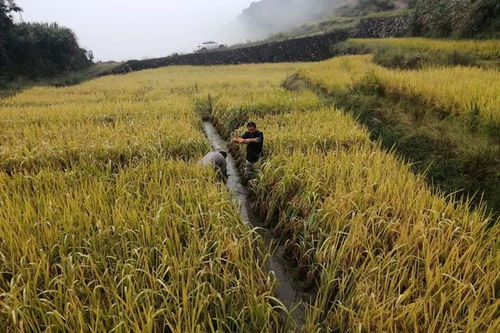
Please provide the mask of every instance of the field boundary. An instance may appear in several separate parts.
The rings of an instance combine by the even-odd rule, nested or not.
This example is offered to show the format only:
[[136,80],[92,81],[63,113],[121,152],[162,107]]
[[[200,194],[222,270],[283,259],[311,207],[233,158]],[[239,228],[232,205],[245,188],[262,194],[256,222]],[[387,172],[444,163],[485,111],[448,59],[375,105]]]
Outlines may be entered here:
[[200,66],[257,63],[300,62],[308,62],[324,60],[334,55],[332,46],[349,38],[349,32],[346,30],[340,30],[329,34],[306,37],[245,47],[227,49],[218,51],[180,55],[176,55],[160,58],[141,60],[131,60],[117,67],[105,72],[101,73],[101,76],[107,75],[124,74],[130,72],[167,66],[180,65],[195,65]]
[[[314,82],[298,72],[288,77],[283,84],[284,88],[291,90],[299,88],[313,91],[328,104],[333,105],[350,114],[362,125],[369,129],[372,141],[379,141],[385,149],[393,150],[407,160],[412,161],[412,169],[415,173],[424,175],[429,185],[438,191],[443,191],[465,201],[472,199],[473,205],[486,205],[496,219],[500,216],[499,188],[500,182],[497,171],[499,160],[494,157],[499,152],[498,138],[490,133],[496,133],[495,124],[469,116],[462,118],[452,116],[448,111],[432,106],[417,98],[408,98],[404,96],[387,93],[374,82],[367,82],[365,78],[347,89],[338,89],[330,90]],[[458,127],[468,131],[467,135],[474,137],[477,132],[485,133],[492,146],[489,150],[480,150],[481,155],[463,155],[458,146],[454,143],[452,130]],[[429,122],[442,129],[440,137],[436,138],[430,133],[425,133]]]

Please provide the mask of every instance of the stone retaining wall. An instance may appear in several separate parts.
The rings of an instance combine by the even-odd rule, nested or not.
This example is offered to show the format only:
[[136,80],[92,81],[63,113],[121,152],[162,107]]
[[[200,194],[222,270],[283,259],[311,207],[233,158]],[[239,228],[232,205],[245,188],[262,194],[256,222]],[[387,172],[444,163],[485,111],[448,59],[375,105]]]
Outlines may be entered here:
[[335,56],[332,50],[332,46],[350,37],[357,38],[378,38],[408,36],[410,29],[410,18],[406,16],[366,19],[362,20],[358,26],[353,31],[341,30],[332,33],[263,44],[244,47],[227,49],[218,51],[180,55],[173,55],[168,57],[142,60],[131,60],[109,71],[104,72],[100,75],[123,74],[128,72],[174,65],[211,65],[257,63],[290,62],[297,62],[320,61]]
[[269,43],[253,46],[237,48],[201,53],[197,53],[182,55],[177,55],[161,58],[142,60],[131,60],[103,75],[126,73],[127,72],[173,65],[211,65],[232,64],[255,63],[290,62],[321,61],[332,56],[332,46],[335,44],[345,40],[349,37],[349,32],[345,30],[341,30],[333,33]]
[[398,37],[402,37],[411,35],[411,18],[408,16],[396,16],[394,17],[363,19],[356,27],[351,36],[353,38],[379,38]]

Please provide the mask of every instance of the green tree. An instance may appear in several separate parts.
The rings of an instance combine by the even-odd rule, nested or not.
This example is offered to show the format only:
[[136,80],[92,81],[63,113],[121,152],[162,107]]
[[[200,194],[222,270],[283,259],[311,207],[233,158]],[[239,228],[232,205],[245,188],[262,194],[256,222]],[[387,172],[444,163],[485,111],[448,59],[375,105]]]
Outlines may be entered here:
[[36,79],[37,78],[54,76],[69,71],[80,69],[93,63],[87,56],[86,50],[80,48],[75,34],[69,29],[56,24],[34,23],[26,23],[14,24],[13,19],[13,13],[20,12],[21,8],[17,6],[13,0],[0,0],[0,82],[10,80],[20,76]]
[[7,30],[12,24],[12,13],[21,11],[21,8],[16,5],[14,1],[15,0],[0,0],[0,34],[4,34]]
[[6,67],[9,63],[9,57],[7,51],[7,40],[9,32],[13,26],[12,17],[12,13],[21,11],[21,9],[15,4],[13,0],[0,0],[0,68]]
[[469,23],[461,33],[466,36],[475,36],[500,38],[500,1],[496,0],[482,0],[478,1],[475,1],[473,8],[470,13],[470,18]]
[[420,35],[426,35],[442,37],[450,36],[463,37],[485,36],[498,37],[500,26],[500,2],[497,0],[415,0],[413,5],[414,9],[413,16],[413,25],[415,34]]
[[80,69],[91,64],[86,55],[86,50],[80,48],[76,37],[72,30],[58,25],[54,23],[50,24],[42,23],[21,23],[13,26],[7,40],[8,52],[11,61],[6,71],[16,76],[20,75],[34,78],[54,76],[63,72]]

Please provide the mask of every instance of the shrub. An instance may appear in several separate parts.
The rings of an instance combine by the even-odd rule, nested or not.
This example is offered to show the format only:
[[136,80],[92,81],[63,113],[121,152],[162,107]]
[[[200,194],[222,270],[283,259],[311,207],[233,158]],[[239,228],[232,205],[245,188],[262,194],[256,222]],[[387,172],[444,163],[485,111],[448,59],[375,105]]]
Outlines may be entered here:
[[420,35],[422,34],[434,36],[448,36],[453,35],[461,37],[483,36],[498,37],[500,29],[500,3],[496,0],[480,0],[476,1],[464,0],[416,0],[414,5],[413,26],[415,34]]
[[345,5],[339,8],[336,12],[338,15],[345,16],[364,16],[371,13],[383,11],[387,11],[395,9],[394,1],[390,0],[359,0],[353,5]]

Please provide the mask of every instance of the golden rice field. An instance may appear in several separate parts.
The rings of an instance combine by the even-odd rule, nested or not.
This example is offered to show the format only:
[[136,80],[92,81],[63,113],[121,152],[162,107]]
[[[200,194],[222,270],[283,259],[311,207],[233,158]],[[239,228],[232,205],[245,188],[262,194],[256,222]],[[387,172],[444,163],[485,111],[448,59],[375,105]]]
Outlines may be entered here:
[[107,77],[72,88],[36,88],[3,101],[1,106],[0,185],[0,331],[117,331],[226,332],[273,331],[286,326],[275,309],[281,305],[272,298],[273,278],[264,271],[264,257],[259,236],[243,223],[225,188],[217,182],[214,172],[199,167],[196,162],[210,147],[201,130],[201,122],[192,104],[193,83],[188,87],[181,83],[183,68],[174,82],[168,73],[139,73],[126,77]]
[[459,52],[472,54],[484,60],[489,60],[500,59],[500,40],[463,40],[441,39],[432,39],[426,38],[414,37],[412,38],[392,38],[370,39],[354,39],[350,40],[354,45],[365,46],[371,49],[389,47],[399,47],[411,50],[431,51],[440,52],[448,52],[459,51]]
[[[266,155],[257,167],[257,178],[250,183],[260,215],[282,240],[295,277],[304,285],[315,286],[318,294],[307,309],[304,332],[456,332],[495,332],[499,330],[497,286],[500,276],[498,242],[500,230],[483,211],[433,192],[421,177],[413,174],[408,164],[370,140],[368,131],[345,113],[327,106],[310,90],[289,91],[281,87],[284,78],[297,72],[332,89],[349,87],[371,72],[390,83],[395,92],[427,93],[409,85],[407,90],[396,90],[398,76],[412,73],[384,70],[370,63],[370,56],[354,56],[312,64],[273,64],[205,67],[172,67],[102,78],[69,88],[34,88],[0,102],[0,331],[183,332],[290,332],[294,325],[273,293],[276,282],[266,265],[266,248],[260,235],[244,223],[229,195],[212,170],[199,167],[197,161],[211,148],[202,131],[199,111],[209,112],[220,131],[228,137],[241,132],[246,121],[255,120],[266,135]],[[439,102],[453,109],[454,93],[436,89]],[[496,118],[497,99],[480,105]],[[481,103],[480,94],[460,96],[462,103]],[[233,147],[237,158],[243,158],[241,147]]]
[[432,108],[454,115],[468,115],[477,107],[483,119],[500,124],[500,74],[499,70],[468,67],[459,67],[428,68],[417,71],[411,70],[398,70],[386,69],[371,62],[372,55],[357,55],[334,58],[323,62],[304,65],[299,71],[300,75],[312,83],[331,91],[352,87],[368,79],[371,84],[376,84],[387,94],[420,101]]
[[424,69],[416,72],[379,70],[375,74],[382,88],[390,94],[404,96],[410,99],[420,100],[432,108],[444,111],[453,115],[466,115],[472,113],[474,108],[478,108],[481,116],[485,119],[500,124],[500,71],[468,67],[452,67],[450,68]]
[[369,74],[374,73],[376,69],[381,69],[383,68],[372,63],[372,55],[355,55],[353,56],[338,57],[327,60],[321,62],[306,64],[299,70],[299,74],[307,79],[312,83],[325,89],[331,91],[331,90],[344,89],[354,86],[358,82]]
[[[252,187],[261,213],[269,225],[274,227],[286,242],[287,256],[297,267],[297,271],[306,282],[319,281],[318,296],[309,313],[305,332],[334,331],[419,331],[423,332],[462,331],[496,331],[500,326],[496,313],[499,304],[495,292],[495,284],[500,276],[498,268],[498,227],[486,230],[487,217],[481,213],[432,193],[422,178],[412,174],[406,164],[370,141],[367,132],[346,115],[338,111],[320,108],[273,111],[266,115],[251,112],[244,115],[247,119],[255,120],[266,134],[267,156]],[[227,128],[233,123],[221,117],[232,117],[225,103],[214,107],[213,115],[224,131],[239,133],[244,129]],[[211,93],[222,96],[224,92],[215,84]],[[261,97],[270,90],[263,86]],[[240,106],[233,105],[233,111],[239,112]]]

